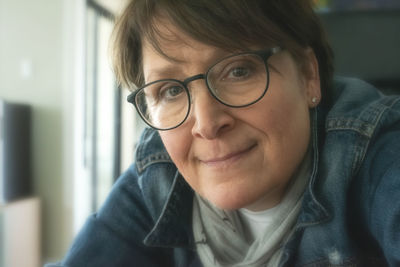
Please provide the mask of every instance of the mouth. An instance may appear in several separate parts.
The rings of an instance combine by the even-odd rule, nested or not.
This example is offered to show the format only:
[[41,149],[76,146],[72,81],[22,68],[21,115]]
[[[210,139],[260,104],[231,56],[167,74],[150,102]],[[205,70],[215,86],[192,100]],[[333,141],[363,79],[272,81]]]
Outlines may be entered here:
[[256,146],[256,144],[254,144],[242,150],[231,153],[228,154],[221,157],[209,158],[211,159],[204,160],[200,160],[202,163],[208,166],[213,167],[221,167],[232,164],[245,156],[253,150]]

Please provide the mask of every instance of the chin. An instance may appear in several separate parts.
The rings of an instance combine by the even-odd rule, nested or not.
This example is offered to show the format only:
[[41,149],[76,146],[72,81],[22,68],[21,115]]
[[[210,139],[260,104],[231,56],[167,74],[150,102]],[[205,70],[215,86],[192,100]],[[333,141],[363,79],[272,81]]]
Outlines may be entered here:
[[255,200],[247,198],[245,196],[230,194],[228,196],[223,194],[219,194],[219,195],[212,197],[214,196],[205,197],[207,200],[217,207],[224,210],[236,210],[247,207],[248,206],[252,204]]
[[237,210],[245,207],[250,206],[258,200],[263,196],[265,190],[260,190],[263,188],[259,187],[254,188],[253,183],[249,184],[248,179],[244,179],[234,182],[230,178],[231,182],[227,181],[220,182],[216,183],[208,183],[205,185],[194,188],[203,198],[207,200],[215,206],[221,209],[228,210]]

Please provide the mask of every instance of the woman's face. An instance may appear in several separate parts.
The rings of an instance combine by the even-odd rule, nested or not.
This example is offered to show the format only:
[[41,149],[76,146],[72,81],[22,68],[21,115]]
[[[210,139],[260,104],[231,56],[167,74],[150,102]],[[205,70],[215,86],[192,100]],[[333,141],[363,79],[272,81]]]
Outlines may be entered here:
[[[269,88],[265,96],[255,104],[242,108],[230,108],[215,100],[208,91],[204,80],[196,80],[189,84],[193,102],[190,114],[184,124],[172,130],[160,132],[163,143],[180,172],[193,189],[203,197],[223,209],[232,209],[247,208],[253,210],[263,210],[274,206],[279,203],[285,191],[286,186],[302,160],[308,147],[310,136],[309,108],[314,105],[310,100],[314,97],[320,98],[319,79],[315,57],[311,51],[307,51],[310,61],[310,75],[306,78],[288,52],[283,50],[269,58],[270,81]],[[163,78],[172,78],[183,80],[187,77],[206,72],[209,67],[219,59],[230,54],[221,49],[198,42],[176,30],[172,33],[177,37],[167,41],[161,41],[161,47],[167,55],[178,60],[172,61],[157,53],[149,43],[143,42],[143,69],[146,83]]]

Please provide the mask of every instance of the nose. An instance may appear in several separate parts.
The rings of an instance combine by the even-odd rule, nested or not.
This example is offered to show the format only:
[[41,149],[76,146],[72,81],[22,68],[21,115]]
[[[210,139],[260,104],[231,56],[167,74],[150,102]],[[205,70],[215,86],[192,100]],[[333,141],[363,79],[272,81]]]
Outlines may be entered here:
[[192,86],[199,90],[192,90],[192,111],[191,118],[194,122],[192,128],[192,135],[206,139],[212,139],[216,138],[225,132],[233,128],[235,120],[230,111],[231,108],[217,101],[210,93],[207,89],[203,81],[200,80],[193,83]]

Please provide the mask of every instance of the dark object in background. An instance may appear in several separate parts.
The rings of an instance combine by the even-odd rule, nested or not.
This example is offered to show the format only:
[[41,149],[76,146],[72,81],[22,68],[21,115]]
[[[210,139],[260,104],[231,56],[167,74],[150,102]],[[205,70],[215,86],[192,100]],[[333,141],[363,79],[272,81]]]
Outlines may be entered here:
[[27,105],[10,103],[0,99],[0,204],[4,204],[15,200],[30,196],[32,194],[30,149],[31,129],[31,114],[30,107]]
[[320,14],[335,54],[335,73],[339,75],[361,78],[373,84],[382,91],[387,94],[400,94],[400,9],[395,8],[391,10],[378,9],[365,11],[333,11]]

